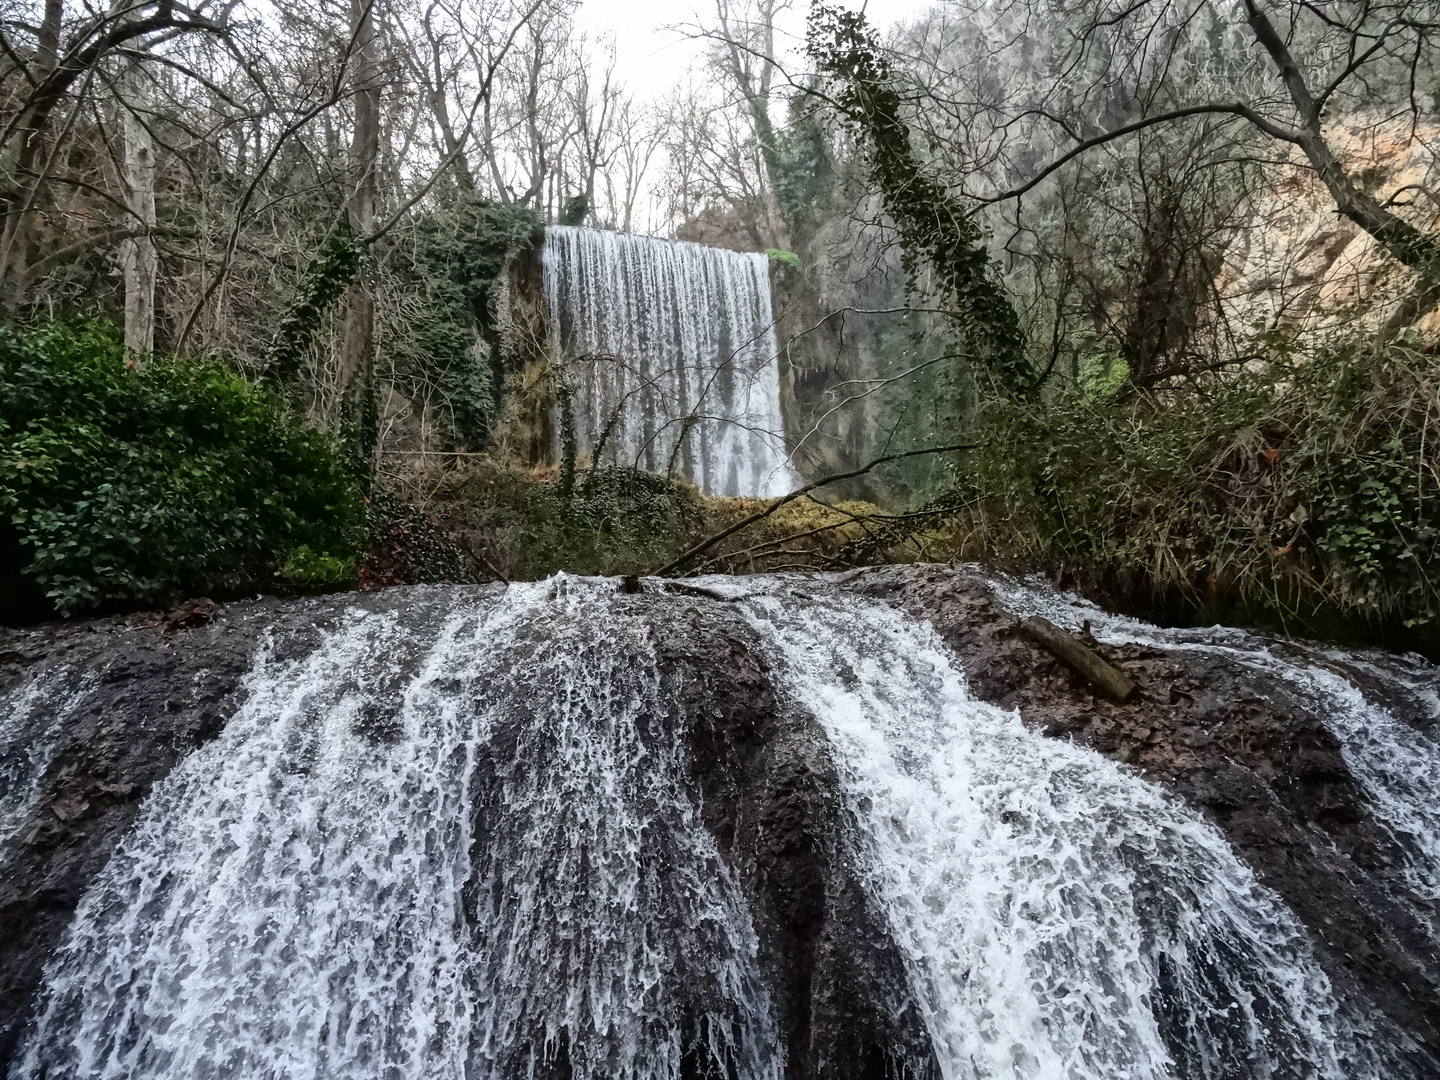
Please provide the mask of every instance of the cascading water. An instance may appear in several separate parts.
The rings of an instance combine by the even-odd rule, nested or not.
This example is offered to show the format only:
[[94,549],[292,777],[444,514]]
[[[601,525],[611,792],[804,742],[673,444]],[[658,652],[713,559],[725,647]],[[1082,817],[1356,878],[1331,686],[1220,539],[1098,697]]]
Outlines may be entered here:
[[95,673],[61,667],[23,685],[6,704],[5,721],[0,728],[0,873],[4,872],[18,835],[41,793],[41,784],[57,750],[61,733],[95,682]]
[[574,1078],[678,1076],[684,1058],[713,1059],[718,1074],[758,1080],[779,1076],[765,991],[754,970],[754,934],[742,898],[685,796],[679,734],[666,721],[644,625],[614,614],[596,585],[559,581],[513,588],[497,603],[451,598],[413,605],[406,618],[357,612],[317,653],[281,664],[261,656],[249,680],[249,699],[216,742],[190,756],[153,794],[131,834],[90,890],[48,975],[48,999],[16,1077],[390,1077],[533,1076],[555,1067]]
[[[1078,598],[1061,594],[1039,581],[997,583],[997,591],[1016,615],[1040,614],[1065,627],[1076,628],[1087,622],[1098,641],[1152,645],[1166,649],[1215,654],[1279,677],[1292,686],[1337,738],[1348,768],[1363,784],[1372,814],[1391,832],[1406,857],[1405,876],[1416,895],[1427,901],[1440,900],[1440,726],[1440,703],[1432,670],[1418,658],[1375,654],[1345,655],[1332,650],[1284,645],[1232,628],[1164,629],[1110,614]],[[1365,696],[1341,671],[1346,667],[1363,669],[1374,681],[1393,684],[1412,699],[1427,704],[1433,723],[1428,731],[1400,722],[1384,705]]]
[[583,228],[555,226],[546,230],[542,256],[545,294],[570,374],[576,445],[597,464],[618,464],[686,477],[710,495],[778,496],[800,485],[785,449],[779,394],[778,355],[766,255],[739,253],[698,244]]
[[1099,755],[1026,729],[1017,715],[973,699],[934,631],[880,605],[777,582],[745,601],[751,621],[775,650],[785,687],[812,710],[832,740],[856,828],[855,850],[902,949],[943,1073],[953,1078],[1049,1078],[1306,1076],[1338,1078],[1387,1075],[1372,1047],[1353,1036],[1298,922],[1237,858],[1219,833],[1159,790]]
[[[689,599],[566,577],[501,589],[419,588],[349,612],[312,647],[261,646],[225,728],[154,786],[121,844],[90,883],[46,970],[31,1029],[6,1074],[14,1079],[131,1077],[529,1077],[777,1080],[786,1074],[790,1008],[755,891],[756,866],[733,854],[700,803],[688,723],[728,707],[670,673],[656,638],[681,625],[658,617],[662,605],[699,604],[719,641],[747,640],[765,661],[782,709],[807,717],[833,762],[842,861],[858,875],[945,1080],[1391,1078],[1429,1075],[1391,1056],[1394,1028],[1322,971],[1306,928],[1197,811],[1108,758],[1024,726],[1017,714],[977,700],[934,628],[822,578],[700,579]],[[1378,817],[1408,844],[1410,885],[1424,897],[1440,871],[1435,842],[1435,746],[1422,740],[1403,751],[1374,706],[1321,659],[1287,659],[1243,634],[1166,632],[1084,609],[1046,590],[997,582],[1014,611],[1041,611],[1073,625],[1088,617],[1098,636],[1164,639],[1167,648],[1217,649],[1289,674],[1299,692],[1322,698]],[[0,770],[8,824],[33,810],[65,718],[85,701],[94,680],[61,666],[0,697]],[[1435,672],[1418,663],[1351,657],[1431,694]]]

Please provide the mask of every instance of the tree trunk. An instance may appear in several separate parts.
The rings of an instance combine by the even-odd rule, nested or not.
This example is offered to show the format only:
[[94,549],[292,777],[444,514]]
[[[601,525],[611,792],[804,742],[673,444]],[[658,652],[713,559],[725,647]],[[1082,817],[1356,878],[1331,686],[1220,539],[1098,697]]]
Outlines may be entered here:
[[[379,58],[374,16],[374,0],[350,0],[351,34],[355,45],[352,78],[355,124],[348,157],[351,191],[346,211],[353,234],[362,241],[375,230],[379,149]],[[346,294],[346,312],[339,379],[342,431],[353,465],[366,477],[373,473],[377,427],[374,380],[374,272],[364,264]]]
[[[23,297],[34,214],[31,205],[34,190],[30,178],[48,119],[49,109],[36,102],[23,119],[0,158],[0,186],[4,187],[0,200],[0,292],[6,307],[13,310]],[[37,51],[33,66],[26,74],[33,84],[42,84],[55,70],[59,61],[59,44],[63,15],[63,0],[45,0],[44,16],[37,33]]]
[[125,291],[124,312],[124,336],[126,350],[135,362],[141,362],[154,350],[155,300],[158,256],[153,234],[156,222],[155,183],[156,168],[152,135],[140,111],[145,95],[138,70],[133,70],[127,82],[130,90],[128,101],[122,102],[124,139],[124,177],[126,205],[130,213],[130,225],[138,234],[122,242],[121,255]]

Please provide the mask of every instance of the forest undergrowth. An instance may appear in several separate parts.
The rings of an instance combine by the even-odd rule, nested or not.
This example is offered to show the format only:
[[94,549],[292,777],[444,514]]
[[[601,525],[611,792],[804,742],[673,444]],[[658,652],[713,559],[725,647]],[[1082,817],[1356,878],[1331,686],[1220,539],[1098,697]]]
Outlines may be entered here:
[[[1377,640],[1434,654],[1440,637],[1440,355],[1420,335],[1334,337],[1310,347],[1275,332],[1264,337],[1264,359],[1163,390],[1137,391],[1122,379],[1078,381],[1034,397],[994,396],[978,407],[966,432],[974,448],[951,457],[949,484],[923,505],[891,509],[816,492],[778,507],[763,499],[708,498],[684,482],[631,469],[534,467],[490,455],[457,455],[388,488],[353,477],[335,443],[272,393],[221,362],[156,358],[136,369],[113,334],[95,326],[54,326],[0,334],[0,537],[6,552],[7,620],[163,605],[193,596],[382,587],[421,581],[524,580],[561,572],[635,576],[676,564],[674,574],[829,571],[883,562],[972,561],[1017,574],[1041,573],[1108,604],[1163,621],[1255,624],[1337,640]],[[753,516],[755,522],[686,560],[693,546]]]
[[1381,639],[1434,652],[1440,606],[1440,360],[1433,345],[1412,334],[1385,340],[1355,334],[1308,347],[1277,333],[1266,336],[1264,360],[1237,371],[1202,376],[1175,388],[1144,393],[1076,388],[1035,401],[996,400],[981,410],[976,448],[957,466],[943,519],[917,541],[933,557],[975,560],[1019,572],[1042,572],[1108,602],[1171,621],[1257,623],[1316,636]]

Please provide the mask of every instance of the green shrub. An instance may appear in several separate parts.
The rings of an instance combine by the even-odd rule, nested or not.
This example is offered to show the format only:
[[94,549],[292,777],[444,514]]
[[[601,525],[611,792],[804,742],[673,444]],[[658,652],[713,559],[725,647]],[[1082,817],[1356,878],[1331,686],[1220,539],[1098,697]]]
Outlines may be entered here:
[[1039,403],[996,403],[982,420],[980,446],[956,471],[952,553],[1029,570],[1060,572],[1102,594],[1202,618],[1248,618],[1332,634],[1342,623],[1414,631],[1416,639],[1433,638],[1440,613],[1440,359],[1415,338],[1380,343],[1357,337],[1306,350],[1274,337],[1264,360],[1239,373],[1215,374],[1159,396],[1117,397],[1110,381],[1100,377]]
[[353,583],[356,575],[356,558],[352,555],[345,557],[313,551],[308,545],[302,545],[290,553],[280,572],[280,577],[286,581],[303,588],[319,590],[337,589]]
[[53,324],[34,330],[0,328],[0,552],[13,555],[0,570],[0,595],[8,593],[9,622],[27,597],[58,613],[163,603],[203,593],[232,593],[266,582],[282,567],[312,583],[337,584],[352,561],[363,502],[329,441],[285,408],[274,395],[221,364],[156,357],[139,370],[128,367],[121,343],[104,328]]

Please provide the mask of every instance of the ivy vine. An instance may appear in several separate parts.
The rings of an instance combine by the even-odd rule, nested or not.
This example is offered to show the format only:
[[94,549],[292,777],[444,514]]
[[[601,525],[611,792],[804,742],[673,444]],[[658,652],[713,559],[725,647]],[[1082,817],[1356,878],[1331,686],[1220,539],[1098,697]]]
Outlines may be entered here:
[[985,249],[983,232],[962,204],[944,186],[926,174],[913,152],[910,129],[903,117],[903,101],[891,66],[863,14],[817,4],[811,11],[806,48],[832,90],[831,101],[858,141],[868,170],[897,229],[904,251],[904,267],[914,280],[921,258],[929,264],[965,336],[979,359],[1010,393],[1030,394],[1037,388],[1034,374],[1026,360],[1026,340],[1017,315],[1003,289]]
[[318,253],[304,273],[295,298],[284,313],[271,344],[265,375],[275,382],[286,382],[297,373],[325,313],[359,274],[365,246],[343,220],[323,242]]

